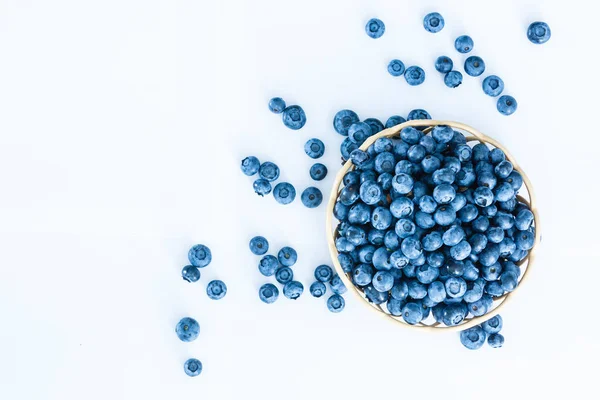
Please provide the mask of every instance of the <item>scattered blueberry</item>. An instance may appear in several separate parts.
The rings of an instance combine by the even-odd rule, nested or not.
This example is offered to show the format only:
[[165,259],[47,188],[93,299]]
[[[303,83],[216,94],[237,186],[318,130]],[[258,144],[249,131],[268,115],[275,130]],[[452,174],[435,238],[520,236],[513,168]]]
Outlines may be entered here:
[[347,290],[347,289],[344,284],[340,277],[336,273],[332,278],[330,282],[330,286],[333,293],[338,294],[344,294]]
[[180,340],[186,342],[190,342],[194,340],[198,337],[200,329],[198,322],[194,319],[189,317],[185,317],[180,320],[176,326],[176,333]]
[[405,71],[404,75],[406,80],[409,85],[414,86],[420,85],[424,82],[425,78],[425,73],[423,69],[417,66],[409,66]]
[[288,298],[289,299],[295,300],[301,296],[303,292],[303,286],[300,282],[296,281],[290,281],[284,285],[283,292],[284,296]]
[[278,97],[275,97],[270,100],[268,105],[270,111],[276,114],[279,114],[283,112],[286,107],[286,103],[285,102],[282,98]]
[[277,269],[275,275],[277,282],[281,284],[285,284],[293,279],[293,272],[291,268],[286,266]]
[[191,283],[194,282],[198,281],[200,278],[201,274],[198,268],[192,265],[188,265],[182,268],[182,278],[186,281]]
[[308,140],[305,145],[304,148],[305,151],[308,156],[314,159],[320,158],[324,153],[325,149],[325,147],[322,141],[318,139],[314,138]]
[[344,136],[348,136],[348,128],[353,124],[359,122],[359,118],[357,114],[350,110],[340,110],[335,116],[333,121],[333,125],[336,132]]
[[543,22],[534,22],[529,25],[527,32],[527,36],[530,41],[535,44],[542,44],[546,42],[550,39],[551,35],[551,30],[547,23]]
[[341,295],[337,294],[333,294],[327,301],[327,306],[329,311],[334,313],[338,313],[342,311],[343,310],[345,306],[345,301],[344,299]]
[[504,339],[503,335],[499,334],[490,334],[488,338],[488,344],[493,348],[498,348],[502,347],[504,343]]
[[468,53],[473,49],[474,43],[471,37],[467,35],[463,35],[458,37],[455,41],[455,49],[460,53]]
[[[414,120],[425,120],[432,119],[431,115],[425,110],[423,109],[415,109],[410,111],[407,117],[408,122],[409,121]],[[414,134],[414,131],[408,130],[409,132],[413,132]],[[421,137],[419,134],[419,138]],[[411,144],[415,144],[417,143],[413,143]]]
[[504,88],[504,83],[502,79],[495,75],[491,75],[486,77],[483,81],[482,86],[484,93],[491,97],[495,97],[501,94]]
[[380,20],[376,18],[371,18],[367,23],[365,27],[365,30],[368,36],[374,39],[380,38],[384,33],[385,31],[385,27],[384,23]]
[[276,301],[279,295],[279,291],[277,287],[271,283],[267,283],[267,284],[262,285],[259,290],[259,296],[261,300],[265,303],[270,304]]
[[326,293],[326,286],[323,282],[317,281],[312,283],[309,289],[312,296],[318,298],[322,296]]
[[267,180],[262,178],[258,178],[253,184],[253,186],[255,193],[262,197],[270,193],[272,188],[270,182]]
[[286,246],[281,249],[278,253],[278,260],[281,265],[289,267],[294,265],[296,263],[297,259],[297,252],[293,248]]
[[285,205],[289,204],[294,201],[296,194],[295,188],[290,183],[284,182],[279,182],[275,187],[273,191],[273,195],[276,201],[281,204]]
[[207,285],[207,289],[206,289],[208,297],[214,300],[218,300],[223,298],[226,294],[227,292],[227,288],[223,281],[219,280],[213,280]]
[[280,172],[279,167],[275,164],[271,162],[265,162],[260,165],[259,170],[259,175],[261,178],[266,180],[270,182],[274,181],[279,178]]
[[271,255],[266,255],[260,260],[258,268],[261,273],[265,276],[270,276],[274,275],[276,271],[279,266],[279,261],[275,256]]
[[497,108],[500,113],[504,115],[509,115],[513,114],[516,110],[518,105],[516,100],[512,96],[506,95],[502,95],[498,100],[497,104]]
[[192,358],[187,360],[184,364],[184,371],[188,376],[193,377],[198,376],[202,371],[202,364],[199,360]]
[[265,255],[269,248],[269,244],[266,238],[265,238],[261,236],[254,236],[250,241],[249,246],[252,253],[256,255]]
[[460,341],[467,349],[474,350],[481,348],[485,342],[486,338],[486,334],[480,326],[476,326],[469,329],[465,330],[460,333]]
[[188,258],[191,264],[196,267],[201,268],[205,267],[210,263],[212,259],[212,255],[210,249],[206,246],[201,244],[197,244],[190,249],[188,253]]
[[320,181],[324,179],[327,175],[328,171],[326,166],[320,163],[315,163],[315,164],[311,166],[309,173],[311,178],[316,181]]
[[424,18],[423,23],[425,30],[432,33],[436,33],[442,30],[445,24],[444,19],[441,14],[436,12],[427,14]]
[[319,206],[323,200],[323,196],[321,192],[318,188],[314,187],[307,187],[301,195],[301,200],[304,205],[309,208],[315,208]]
[[387,68],[389,73],[393,76],[397,77],[403,75],[405,71],[405,66],[402,61],[397,59],[392,59],[394,60],[390,61]]
[[253,156],[249,156],[249,157],[244,158],[241,163],[241,169],[244,174],[248,176],[252,176],[256,174],[258,172],[260,165],[259,159]]
[[451,71],[453,67],[453,63],[452,59],[446,56],[442,56],[438,57],[435,63],[435,68],[438,72],[443,73],[447,73]]
[[333,271],[332,268],[327,265],[319,265],[315,270],[314,275],[317,280],[321,282],[328,282],[332,279],[333,275]]
[[477,56],[469,56],[465,61],[464,68],[466,73],[471,76],[476,77],[482,75],[485,70],[485,65],[484,60]]
[[293,130],[297,130],[302,128],[306,122],[306,116],[304,111],[299,105],[293,105],[285,108],[282,114],[282,119],[285,126]]
[[463,77],[461,73],[458,71],[454,70],[447,73],[444,78],[444,82],[447,87],[451,88],[455,88],[461,85],[462,83]]

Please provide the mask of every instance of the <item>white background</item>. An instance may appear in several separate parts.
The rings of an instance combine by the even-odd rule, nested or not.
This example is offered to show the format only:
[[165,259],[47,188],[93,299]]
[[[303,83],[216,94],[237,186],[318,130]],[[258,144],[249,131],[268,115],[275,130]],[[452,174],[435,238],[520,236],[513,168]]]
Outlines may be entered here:
[[[597,7],[583,1],[345,1],[71,1],[1,0],[0,15],[0,399],[164,399],[193,398],[237,399],[410,398],[590,397],[597,378],[586,364],[600,355],[597,318],[600,259],[597,243],[598,215],[597,48]],[[283,179],[294,184],[300,193],[309,183],[310,159],[302,152],[305,140],[319,136],[328,146],[323,159],[331,174],[318,185],[327,195],[339,163],[339,137],[330,126],[336,110],[354,108],[362,118],[406,114],[413,108],[426,108],[435,118],[457,120],[471,125],[507,145],[534,183],[543,223],[543,241],[534,270],[504,312],[506,347],[472,352],[462,348],[456,333],[426,334],[389,323],[349,295],[345,312],[335,315],[328,312],[324,301],[306,294],[294,303],[283,296],[271,307],[258,301],[257,288],[268,280],[257,273],[258,258],[249,252],[247,242],[255,233],[268,237],[275,252],[283,245],[295,246],[300,256],[294,274],[308,287],[315,266],[329,261],[324,232],[325,206],[309,211],[298,200],[286,208],[253,193],[251,180],[239,172],[239,161],[248,154],[279,163]],[[516,114],[505,118],[495,110],[495,100],[482,94],[481,79],[465,76],[464,85],[451,91],[432,66],[437,55],[450,55],[461,70],[464,57],[453,50],[453,38],[466,32],[475,39],[474,53],[484,58],[489,73],[499,74],[520,105]],[[213,259],[197,284],[188,284],[179,277],[189,246],[202,242],[213,250]],[[301,131],[290,131],[266,107],[273,95],[303,106],[309,121]],[[424,67],[428,79],[416,88],[386,73],[387,62],[394,57]],[[180,342],[173,331],[177,320],[189,314],[201,323],[201,336],[192,344]],[[524,35],[533,20],[546,20],[553,30],[552,40],[536,47]],[[422,29],[422,17],[430,11],[440,11],[447,22],[443,32],[433,35]],[[204,292],[207,281],[222,278],[230,289],[223,301],[210,301]],[[386,22],[386,34],[378,41],[366,37],[363,25],[373,16]],[[202,375],[193,379],[183,374],[182,363],[191,356],[205,363]]]

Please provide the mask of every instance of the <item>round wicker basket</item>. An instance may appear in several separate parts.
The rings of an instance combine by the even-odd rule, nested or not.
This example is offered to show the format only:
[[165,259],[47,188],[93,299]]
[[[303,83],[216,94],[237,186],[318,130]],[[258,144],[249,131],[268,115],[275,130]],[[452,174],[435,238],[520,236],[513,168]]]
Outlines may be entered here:
[[[354,167],[351,161],[347,161],[336,176],[330,198],[327,206],[326,221],[326,235],[328,239],[328,244],[333,263],[339,276],[343,279],[345,285],[367,305],[382,316],[407,327],[430,331],[450,331],[463,330],[480,324],[498,314],[509,298],[513,296],[516,290],[499,297],[495,297],[492,309],[482,316],[474,317],[470,315],[459,325],[449,327],[430,318],[415,325],[409,325],[402,318],[391,315],[382,306],[373,304],[368,301],[362,289],[354,285],[349,275],[344,273],[338,259],[338,252],[335,245],[335,240],[337,236],[337,224],[333,212],[339,193],[343,187],[343,176]],[[437,125],[447,125],[464,134],[468,143],[481,142],[492,148],[499,148],[504,151],[506,157],[513,165],[514,169],[520,173],[523,179],[523,185],[516,198],[522,202],[528,204],[534,216],[535,239],[534,246],[526,257],[517,264],[521,267],[522,272],[517,289],[522,285],[535,259],[536,251],[540,241],[540,222],[534,194],[531,183],[524,172],[518,165],[516,161],[507,150],[499,143],[471,127],[461,123],[449,121],[423,120],[412,120],[384,130],[366,140],[360,149],[365,150],[381,137],[393,137],[398,136],[401,130],[407,127],[425,127],[422,132],[427,133]]]

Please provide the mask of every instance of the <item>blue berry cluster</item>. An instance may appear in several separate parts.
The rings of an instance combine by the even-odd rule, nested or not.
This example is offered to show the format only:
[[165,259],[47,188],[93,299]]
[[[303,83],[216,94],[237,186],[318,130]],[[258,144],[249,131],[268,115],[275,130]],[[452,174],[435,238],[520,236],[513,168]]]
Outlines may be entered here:
[[460,341],[467,349],[474,350],[481,348],[487,339],[488,344],[493,348],[499,348],[503,346],[504,342],[504,337],[500,333],[503,326],[502,316],[498,315],[493,317],[481,324],[463,331],[460,334]]
[[362,145],[367,138],[378,133],[384,129],[389,128],[407,121],[421,119],[432,119],[431,115],[425,110],[421,109],[415,109],[409,112],[407,118],[398,115],[394,115],[388,118],[385,125],[375,118],[368,118],[361,122],[358,115],[353,110],[342,110],[336,113],[333,122],[334,130],[339,134],[346,137],[341,144],[340,149],[342,164],[349,160],[351,153]]
[[452,69],[454,64],[451,58],[447,56],[441,56],[436,59],[435,65],[435,69],[440,73],[444,74],[444,82],[447,87],[452,88],[459,87],[462,83],[463,75],[458,71]]
[[464,135],[448,126],[435,126],[428,135],[413,127],[405,127],[398,138],[379,138],[365,152],[357,148],[349,154],[355,170],[347,172],[333,212],[338,221],[336,247],[339,253],[338,259],[344,271],[369,301],[379,305],[385,303],[390,314],[403,317],[408,324],[416,324],[428,318],[431,312],[435,320],[449,326],[459,325],[469,315],[482,316],[493,308],[493,299],[515,289],[521,272],[517,263],[525,258],[534,244],[533,212],[515,197],[523,182],[522,177],[500,149],[491,149],[483,143],[469,146]]
[[[259,272],[266,277],[275,276],[276,281],[283,286],[282,290],[285,297],[295,300],[301,296],[303,292],[303,286],[300,282],[293,280],[294,274],[291,268],[297,261],[298,256],[296,250],[291,247],[287,246],[280,249],[276,257],[272,255],[265,255],[268,251],[269,247],[268,240],[261,236],[256,236],[250,240],[249,246],[252,253],[256,255],[264,255],[260,260],[258,266]],[[259,296],[260,300],[267,304],[271,304],[277,300],[279,295],[279,290],[273,283],[266,283],[259,288]]]
[[261,164],[257,157],[250,156],[243,159],[241,163],[241,169],[244,174],[248,176],[253,176],[259,173],[259,178],[254,181],[253,185],[255,193],[262,197],[272,192],[275,199],[279,204],[287,205],[293,202],[296,196],[296,191],[293,185],[287,182],[278,182],[273,189],[271,184],[279,178],[280,174],[280,169],[275,163],[268,161]]
[[330,289],[333,294],[327,299],[327,308],[334,313],[340,313],[345,307],[345,301],[342,296],[347,290],[340,277],[334,273],[331,267],[327,265],[320,265],[315,269],[314,274],[316,281],[311,284],[310,288],[310,292],[312,296],[319,298],[325,295],[327,291],[326,283],[329,283]]
[[285,126],[293,130],[298,130],[302,128],[306,123],[306,115],[304,111],[301,107],[297,105],[287,106],[284,100],[279,97],[275,97],[270,100],[268,106],[270,111],[276,114],[282,114],[282,120]]

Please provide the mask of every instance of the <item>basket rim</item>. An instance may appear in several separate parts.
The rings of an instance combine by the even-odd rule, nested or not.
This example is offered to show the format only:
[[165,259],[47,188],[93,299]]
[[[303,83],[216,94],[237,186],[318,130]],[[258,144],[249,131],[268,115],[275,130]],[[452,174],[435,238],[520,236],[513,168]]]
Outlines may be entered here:
[[338,260],[339,253],[335,246],[335,236],[333,211],[345,173],[353,166],[351,160],[346,161],[336,175],[332,188],[326,211],[326,233],[330,256],[336,271],[346,285],[366,306],[370,306],[381,315],[408,328],[417,328],[423,331],[437,331],[442,332],[461,331],[480,324],[499,314],[502,308],[511,296],[516,293],[523,284],[536,257],[536,251],[541,240],[540,220],[535,196],[531,182],[526,174],[513,157],[502,144],[468,125],[459,122],[443,120],[411,120],[383,130],[367,139],[359,148],[365,152],[378,138],[396,136],[401,130],[407,127],[430,127],[445,125],[464,131],[472,135],[471,140],[477,140],[503,150],[507,159],[513,164],[513,169],[519,172],[523,180],[523,184],[529,197],[529,206],[534,216],[535,236],[534,244],[527,257],[520,262],[521,264],[527,262],[527,266],[523,272],[517,289],[493,300],[501,302],[493,310],[479,317],[473,317],[455,326],[448,326],[438,323],[431,325],[420,324],[411,325],[402,320],[387,313],[380,307],[372,304],[364,297],[344,272]]

